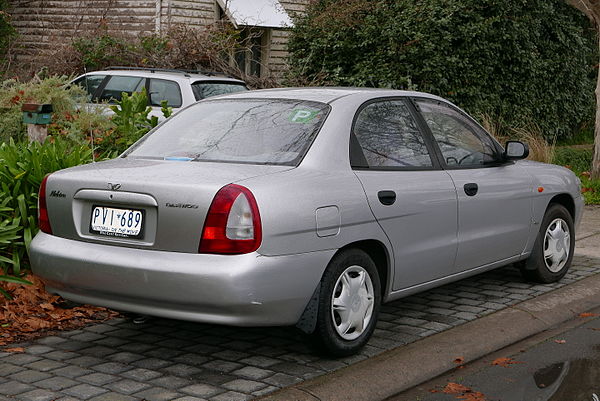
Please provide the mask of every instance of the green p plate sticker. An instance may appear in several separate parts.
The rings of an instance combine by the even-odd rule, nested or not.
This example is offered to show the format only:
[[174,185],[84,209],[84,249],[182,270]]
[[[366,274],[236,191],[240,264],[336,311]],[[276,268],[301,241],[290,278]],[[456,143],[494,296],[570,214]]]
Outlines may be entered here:
[[293,113],[289,116],[289,121],[297,123],[304,123],[304,124],[308,123],[316,117],[320,110],[314,111],[303,109],[296,109],[291,112]]

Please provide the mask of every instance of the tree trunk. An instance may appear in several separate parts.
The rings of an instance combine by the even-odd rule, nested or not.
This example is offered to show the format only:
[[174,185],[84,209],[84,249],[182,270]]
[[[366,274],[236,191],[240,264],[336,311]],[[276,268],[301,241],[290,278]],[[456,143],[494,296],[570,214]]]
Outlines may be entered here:
[[[600,179],[600,65],[598,68],[598,75],[597,84],[595,92],[596,96],[596,115],[595,119],[594,140],[594,149],[591,170],[591,179]],[[600,47],[600,34],[599,36],[599,49]]]

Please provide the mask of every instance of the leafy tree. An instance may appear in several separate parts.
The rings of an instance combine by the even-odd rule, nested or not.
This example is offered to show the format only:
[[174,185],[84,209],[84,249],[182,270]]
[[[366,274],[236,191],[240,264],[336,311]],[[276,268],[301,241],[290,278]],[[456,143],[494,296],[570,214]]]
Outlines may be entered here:
[[[594,135],[595,139],[594,154],[591,169],[591,179],[600,179],[600,72],[599,70],[595,92],[596,96],[596,104],[595,131]],[[585,13],[593,23],[596,30],[600,32],[600,1],[596,0],[571,0],[571,3]]]
[[347,86],[365,86],[420,90],[440,95],[455,102],[473,114],[489,116],[505,129],[534,122],[541,127],[546,137],[569,136],[593,116],[594,67],[597,61],[596,34],[586,17],[561,0],[317,0],[308,6],[306,15],[296,21],[289,43],[292,74],[303,78],[304,82],[315,82]]

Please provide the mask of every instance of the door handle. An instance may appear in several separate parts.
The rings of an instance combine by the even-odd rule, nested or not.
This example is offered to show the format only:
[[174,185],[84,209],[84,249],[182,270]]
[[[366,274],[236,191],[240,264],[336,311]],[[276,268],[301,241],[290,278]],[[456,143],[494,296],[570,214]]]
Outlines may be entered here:
[[378,194],[379,201],[384,205],[391,205],[395,203],[396,199],[396,193],[393,191],[389,190],[385,190],[383,191],[379,191]]
[[478,185],[475,183],[468,183],[464,185],[464,190],[467,196],[474,196],[477,194],[478,190]]

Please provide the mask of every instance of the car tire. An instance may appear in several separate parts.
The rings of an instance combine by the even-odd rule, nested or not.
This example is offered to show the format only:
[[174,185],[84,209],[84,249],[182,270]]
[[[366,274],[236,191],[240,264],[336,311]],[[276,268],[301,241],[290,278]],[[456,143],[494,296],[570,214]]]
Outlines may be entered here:
[[339,357],[355,354],[368,342],[375,328],[381,303],[381,287],[379,275],[375,264],[368,254],[358,249],[349,249],[341,252],[334,257],[329,264],[322,278],[319,298],[317,322],[314,334],[316,341],[327,354]]
[[575,233],[573,219],[571,215],[565,207],[559,204],[550,204],[545,214],[530,257],[519,266],[522,274],[526,280],[543,283],[550,283],[558,281],[567,273],[572,261],[574,251],[575,239],[574,237]]

